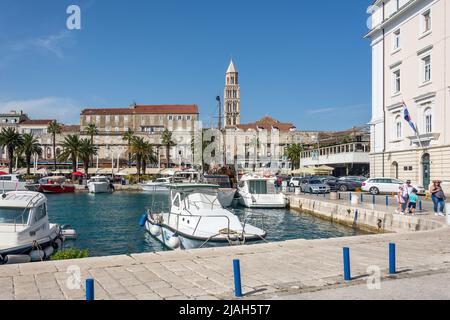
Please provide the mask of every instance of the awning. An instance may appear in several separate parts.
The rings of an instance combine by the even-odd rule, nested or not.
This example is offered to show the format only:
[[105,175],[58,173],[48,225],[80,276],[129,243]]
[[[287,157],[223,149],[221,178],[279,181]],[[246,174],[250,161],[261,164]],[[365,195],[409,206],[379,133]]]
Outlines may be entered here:
[[334,170],[334,168],[327,166],[321,166],[319,167],[305,167],[292,171],[292,174],[296,174],[315,175],[327,175],[331,174]]

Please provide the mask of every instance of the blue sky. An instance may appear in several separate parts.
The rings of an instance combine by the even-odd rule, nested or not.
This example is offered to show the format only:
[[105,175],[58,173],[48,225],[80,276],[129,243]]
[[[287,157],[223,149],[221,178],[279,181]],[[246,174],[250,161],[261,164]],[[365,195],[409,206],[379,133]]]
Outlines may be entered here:
[[[294,122],[300,130],[327,130],[342,129],[366,123],[370,120],[370,45],[363,37],[366,32],[366,10],[369,1],[359,0],[333,1],[281,0],[277,1],[255,0],[128,0],[39,0],[0,0],[0,111],[22,109],[35,118],[55,118],[66,123],[77,123],[80,110],[87,107],[126,107],[134,101],[143,104],[199,104],[202,119],[208,124],[216,111],[215,95],[223,95],[224,75],[232,56],[240,73],[242,122],[251,122],[268,114],[282,121]],[[66,9],[71,4],[80,5],[82,29],[70,31],[66,28]]]

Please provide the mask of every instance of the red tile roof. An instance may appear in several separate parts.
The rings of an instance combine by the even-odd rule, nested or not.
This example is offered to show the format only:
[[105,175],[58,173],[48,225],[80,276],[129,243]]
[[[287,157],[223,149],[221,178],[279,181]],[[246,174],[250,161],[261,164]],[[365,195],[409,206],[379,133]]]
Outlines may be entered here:
[[19,123],[22,125],[48,125],[54,121],[56,120],[26,120]]
[[270,131],[274,128],[279,130],[282,131],[288,131],[297,127],[291,123],[281,123],[281,122],[277,120],[267,116],[255,122],[246,124],[242,124],[234,126],[231,126],[231,128],[235,127],[242,130],[247,130],[251,129],[255,130],[260,129]]
[[136,105],[128,108],[116,108],[94,109],[86,109],[81,112],[81,115],[121,115],[144,114],[198,114],[198,105]]

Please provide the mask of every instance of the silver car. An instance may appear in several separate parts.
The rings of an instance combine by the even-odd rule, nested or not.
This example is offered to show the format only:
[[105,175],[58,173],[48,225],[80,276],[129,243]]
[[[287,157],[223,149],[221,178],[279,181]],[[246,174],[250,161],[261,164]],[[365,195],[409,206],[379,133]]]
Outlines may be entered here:
[[322,182],[321,180],[317,179],[310,179],[302,188],[303,192],[308,193],[329,193],[330,191],[330,186]]

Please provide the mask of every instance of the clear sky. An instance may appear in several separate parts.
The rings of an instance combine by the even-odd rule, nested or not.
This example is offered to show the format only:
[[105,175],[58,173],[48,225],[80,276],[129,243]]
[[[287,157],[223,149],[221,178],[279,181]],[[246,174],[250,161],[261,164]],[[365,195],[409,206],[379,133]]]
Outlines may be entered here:
[[[199,104],[202,120],[209,124],[217,109],[215,99],[218,94],[223,95],[225,72],[232,56],[240,73],[242,122],[250,122],[269,114],[281,121],[294,122],[300,130],[327,130],[342,129],[366,123],[370,120],[370,81],[371,63],[369,42],[362,37],[367,31],[365,14],[369,0],[321,1],[291,0],[113,0],[0,0],[0,111],[22,109],[34,118],[55,118],[66,123],[79,123],[79,111],[88,107],[128,107],[134,100],[139,104]],[[67,8],[72,3],[81,7],[81,30],[68,30],[66,26]]]

